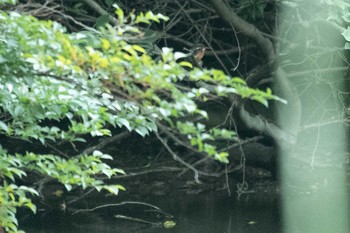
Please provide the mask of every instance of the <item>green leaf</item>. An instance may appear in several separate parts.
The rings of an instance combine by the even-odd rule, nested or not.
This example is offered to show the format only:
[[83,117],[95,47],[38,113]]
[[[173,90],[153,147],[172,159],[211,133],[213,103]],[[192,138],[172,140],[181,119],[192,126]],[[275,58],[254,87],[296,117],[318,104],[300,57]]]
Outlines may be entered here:
[[107,186],[102,187],[111,193],[115,195],[118,195],[120,189],[121,190],[125,190],[122,186],[118,185],[107,185],[109,186],[105,185]]
[[71,191],[72,189],[72,185],[70,184],[64,184],[64,185],[67,190],[67,191]]
[[132,45],[132,48],[137,51],[143,54],[146,54],[146,50],[142,47],[138,45]]
[[118,118],[117,120],[117,124],[120,126],[124,126],[130,131],[131,131],[131,127],[129,121],[126,119],[122,118]]
[[33,213],[36,213],[37,209],[35,205],[33,203],[29,202],[30,203],[26,203],[25,206],[29,208],[31,210],[32,210]]
[[193,65],[189,62],[185,61],[182,61],[178,63],[183,67],[193,68]]
[[104,154],[100,151],[96,150],[94,150],[92,155],[96,157],[102,157],[103,155]]
[[232,80],[234,83],[238,83],[244,85],[246,85],[246,83],[243,79],[236,77],[234,78],[232,78]]
[[156,15],[159,19],[165,20],[163,21],[168,21],[169,19],[170,18],[159,13]]
[[6,124],[2,121],[0,121],[0,129],[6,132],[9,132],[9,127],[6,125],[8,124]]
[[116,4],[112,5],[116,8],[115,12],[118,17],[119,23],[123,23],[124,21],[124,11]]
[[125,175],[126,174],[124,170],[115,168],[112,170],[116,173],[117,173]]
[[268,102],[264,97],[260,96],[253,96],[252,99],[257,101],[262,104],[266,107],[268,107]]
[[137,126],[139,127],[136,127],[135,131],[140,135],[143,137],[144,137],[149,134],[149,132],[147,128],[145,127]]
[[17,105],[15,108],[14,113],[14,117],[19,117],[24,113],[24,109],[21,105]]

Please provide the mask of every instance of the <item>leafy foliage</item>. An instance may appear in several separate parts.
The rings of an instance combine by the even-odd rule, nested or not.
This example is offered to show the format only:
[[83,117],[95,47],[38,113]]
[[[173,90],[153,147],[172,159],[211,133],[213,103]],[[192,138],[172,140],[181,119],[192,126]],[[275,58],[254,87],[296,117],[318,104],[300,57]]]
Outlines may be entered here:
[[[0,12],[0,136],[8,138],[19,139],[42,144],[64,142],[84,142],[84,136],[88,134],[92,136],[110,136],[112,127],[125,129],[135,132],[143,137],[159,130],[157,124],[168,124],[178,134],[186,135],[192,146],[222,162],[227,162],[227,152],[216,152],[216,147],[210,143],[219,138],[235,138],[234,132],[218,129],[207,130],[204,125],[183,121],[184,117],[198,114],[207,117],[206,112],[198,108],[196,102],[205,100],[207,95],[212,94],[223,96],[234,94],[255,100],[267,106],[270,99],[280,100],[269,91],[265,92],[249,88],[243,80],[229,77],[220,71],[214,70],[185,69],[186,63],[179,64],[172,50],[164,47],[160,58],[153,59],[142,46],[128,42],[142,38],[143,34],[135,25],[142,23],[158,22],[168,18],[159,14],[148,13],[136,15],[130,14],[126,17],[123,11],[116,5],[116,13],[119,23],[115,28],[107,24],[98,30],[86,31],[71,34],[61,25],[52,21],[41,21],[31,16],[26,16],[13,12]],[[0,225],[10,232],[17,232],[18,223],[15,214],[18,207],[25,206],[35,212],[35,208],[29,195],[38,195],[37,191],[29,187],[16,185],[16,180],[24,177],[27,171],[34,171],[57,180],[64,184],[67,190],[71,190],[73,185],[85,188],[91,186],[98,190],[105,189],[115,194],[124,187],[117,185],[106,185],[95,177],[102,173],[110,178],[114,175],[123,173],[121,169],[111,168],[103,160],[113,158],[96,150],[92,155],[79,155],[68,159],[49,154],[39,154],[29,151],[23,154],[8,155],[7,150],[0,148],[0,179],[2,183],[0,190]],[[206,85],[189,88],[182,84],[186,81],[196,83],[205,81]],[[60,123],[67,122],[65,126],[44,124],[48,121]]]
[[1,0],[0,3],[1,4],[15,4],[16,2],[16,0]]
[[86,187],[91,186],[95,187],[99,191],[105,189],[114,194],[118,194],[119,189],[125,190],[121,185],[105,185],[102,181],[95,179],[93,175],[104,174],[109,178],[117,173],[124,173],[119,169],[111,169],[107,164],[103,163],[101,159],[113,159],[108,155],[102,154],[101,152],[95,151],[92,156],[83,155],[78,158],[74,158],[67,160],[61,158],[57,156],[49,155],[37,155],[33,153],[28,153],[24,155],[18,154],[14,156],[9,154],[1,148],[0,159],[1,164],[0,169],[0,179],[4,181],[0,189],[0,201],[1,205],[0,212],[0,224],[6,228],[8,232],[17,232],[17,227],[18,223],[15,215],[17,207],[26,207],[30,209],[35,213],[36,207],[27,195],[40,195],[35,189],[24,186],[18,186],[14,183],[7,182],[15,182],[16,178],[23,178],[27,173],[23,170],[28,170],[36,171],[42,174],[56,179],[66,186],[68,191],[72,189],[72,185],[78,185],[85,189]]

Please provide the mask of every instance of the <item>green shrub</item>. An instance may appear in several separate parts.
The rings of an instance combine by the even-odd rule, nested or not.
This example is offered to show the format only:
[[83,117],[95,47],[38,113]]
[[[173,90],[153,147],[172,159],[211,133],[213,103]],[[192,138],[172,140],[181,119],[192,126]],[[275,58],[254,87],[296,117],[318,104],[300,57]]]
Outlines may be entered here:
[[[115,27],[108,25],[99,29],[69,34],[66,29],[56,22],[39,20],[31,16],[22,15],[15,12],[0,12],[0,136],[16,140],[39,142],[43,145],[66,142],[85,142],[84,137],[88,134],[94,137],[111,136],[111,127],[125,129],[136,132],[143,137],[157,131],[160,123],[172,127],[174,131],[187,136],[190,144],[198,150],[223,162],[228,162],[226,152],[217,152],[216,148],[211,142],[218,138],[235,138],[234,132],[218,129],[207,130],[203,125],[183,121],[185,116],[199,114],[207,118],[206,112],[198,108],[196,102],[205,100],[207,93],[222,96],[237,94],[244,98],[251,98],[267,106],[268,99],[277,99],[269,90],[265,92],[248,88],[243,80],[226,76],[222,71],[193,69],[185,71],[191,64],[184,62],[177,63],[176,59],[186,55],[174,52],[168,48],[163,48],[161,56],[157,59],[150,57],[144,48],[128,41],[142,41],[143,33],[135,26],[139,23],[157,22],[168,19],[164,16],[149,13],[124,17],[124,12],[116,6],[116,13],[120,24]],[[39,195],[38,191],[29,187],[16,185],[16,181],[23,178],[29,172],[36,172],[55,179],[64,184],[68,191],[74,186],[94,187],[98,190],[105,189],[115,194],[124,187],[117,185],[107,185],[95,177],[102,173],[108,177],[123,173],[122,169],[112,168],[103,161],[112,157],[97,151],[89,155],[84,154],[63,158],[57,155],[35,153],[28,148],[22,148],[27,153],[19,154],[8,154],[5,142],[0,142],[0,224],[9,232],[19,232],[17,219],[15,215],[18,207],[29,207],[34,213],[37,209],[31,200],[32,195]],[[205,82],[204,87],[186,88],[178,84],[185,80],[191,82]],[[51,126],[44,121],[67,122],[66,127]]]

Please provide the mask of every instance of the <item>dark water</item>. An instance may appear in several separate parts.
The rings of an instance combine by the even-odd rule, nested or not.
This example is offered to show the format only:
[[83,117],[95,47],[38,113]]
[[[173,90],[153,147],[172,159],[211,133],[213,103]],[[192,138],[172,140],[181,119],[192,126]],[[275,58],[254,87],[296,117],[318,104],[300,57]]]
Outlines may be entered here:
[[[264,194],[250,194],[244,195],[237,201],[237,196],[229,197],[226,192],[213,192],[215,193],[191,195],[175,194],[164,196],[153,196],[137,200],[133,199],[132,201],[143,201],[159,207],[163,211],[169,213],[173,218],[149,210],[153,209],[144,206],[130,205],[126,205],[122,207],[113,207],[97,210],[93,212],[87,212],[74,215],[60,212],[56,213],[53,212],[33,219],[27,220],[23,228],[28,233],[105,233],[160,233],[164,232],[169,233],[252,233],[276,233],[281,232],[278,205],[276,198],[272,198]],[[175,221],[177,226],[167,229],[161,226],[154,226],[123,219],[117,219],[113,216],[118,214],[146,220],[150,222],[156,222],[161,223],[167,220]],[[95,206],[99,205],[96,200],[88,205]]]

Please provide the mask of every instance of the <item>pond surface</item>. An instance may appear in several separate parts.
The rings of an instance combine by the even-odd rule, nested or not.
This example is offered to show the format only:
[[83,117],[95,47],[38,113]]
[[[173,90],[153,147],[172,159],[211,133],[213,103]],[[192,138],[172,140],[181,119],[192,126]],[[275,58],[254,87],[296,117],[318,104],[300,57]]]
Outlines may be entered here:
[[[135,198],[128,201],[136,201],[145,202],[156,206],[173,217],[164,217],[164,214],[150,210],[155,210],[146,206],[128,205],[121,207],[110,207],[101,209],[91,212],[81,212],[72,216],[71,214],[60,212],[53,212],[26,221],[26,224],[22,225],[24,229],[27,233],[94,233],[98,232],[105,233],[160,233],[164,232],[169,233],[241,233],[276,233],[281,232],[280,218],[277,197],[270,197],[268,193],[258,194],[244,194],[238,201],[235,193],[231,198],[225,191],[202,194],[192,194],[174,193],[164,196],[149,196],[138,200]],[[114,215],[120,215],[127,216],[152,222],[157,222],[161,224],[167,220],[175,221],[176,226],[172,228],[168,228],[128,220],[115,218]],[[100,205],[98,200],[88,202],[89,208]],[[108,201],[107,203],[117,203],[121,201],[116,199],[112,202]]]

